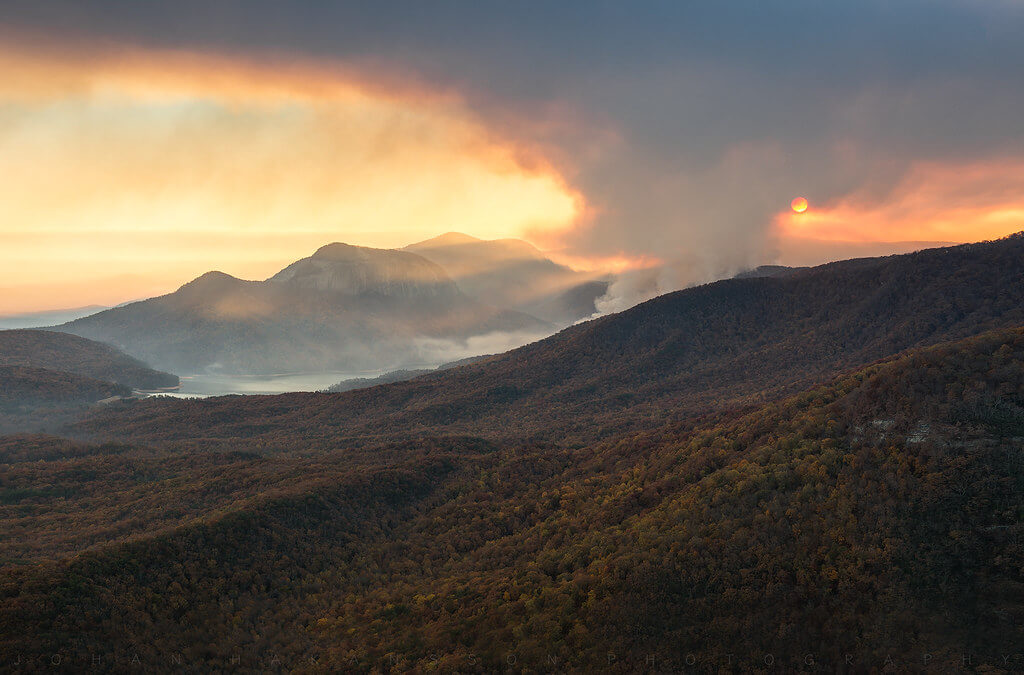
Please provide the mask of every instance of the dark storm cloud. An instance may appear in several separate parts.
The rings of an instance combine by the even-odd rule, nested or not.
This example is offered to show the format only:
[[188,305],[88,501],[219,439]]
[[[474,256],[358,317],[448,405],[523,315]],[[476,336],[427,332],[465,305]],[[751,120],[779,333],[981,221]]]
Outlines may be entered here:
[[407,77],[431,86],[456,89],[498,132],[513,135],[555,159],[596,210],[593,221],[570,236],[569,246],[585,253],[654,255],[701,268],[698,278],[765,260],[772,247],[767,225],[793,194],[807,194],[818,204],[853,193],[884,195],[914,161],[967,161],[1024,155],[1024,2],[817,2],[423,2],[381,3],[186,2],[141,4],[136,2],[6,3],[0,17],[7,31],[24,35],[83,36],[108,42],[344,61],[388,77]]

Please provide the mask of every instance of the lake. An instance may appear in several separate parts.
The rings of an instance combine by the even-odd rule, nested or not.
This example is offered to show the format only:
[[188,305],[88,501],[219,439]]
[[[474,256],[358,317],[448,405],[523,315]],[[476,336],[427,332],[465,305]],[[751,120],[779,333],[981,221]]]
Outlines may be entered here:
[[324,390],[330,386],[344,380],[362,377],[373,378],[387,371],[347,372],[296,373],[272,375],[255,375],[203,374],[185,375],[180,377],[181,385],[177,391],[159,394],[184,398],[216,396],[234,394],[276,394],[288,392],[304,392]]

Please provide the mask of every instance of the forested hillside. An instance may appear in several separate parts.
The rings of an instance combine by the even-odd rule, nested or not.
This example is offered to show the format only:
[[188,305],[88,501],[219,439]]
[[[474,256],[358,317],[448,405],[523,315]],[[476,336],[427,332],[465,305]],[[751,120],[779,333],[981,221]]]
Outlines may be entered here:
[[131,394],[131,389],[125,386],[69,373],[22,366],[0,366],[0,410],[7,410],[25,407],[35,407],[40,405],[85,402],[91,402],[115,396],[126,396]]
[[1020,669],[1002,659],[1022,641],[1024,472],[1018,455],[1024,436],[1024,237],[996,242],[830,265],[773,278],[734,279],[669,295],[512,352],[411,380],[347,393],[122,402],[103,407],[69,429],[85,441],[26,435],[0,440],[0,653],[55,654],[79,664],[99,653],[114,669],[179,662],[200,671],[236,668],[358,672],[645,669],[653,657],[659,668],[748,671],[765,666],[843,671],[952,669],[968,654],[977,667]]
[[0,330],[0,434],[50,430],[66,425],[103,400],[131,395],[133,389],[171,388],[178,385],[178,377],[155,370],[107,345],[66,334],[40,330]]
[[307,394],[191,401],[150,400],[109,408],[78,427],[75,433],[152,441],[189,439],[200,444],[258,438],[260,447],[335,447],[337,443],[441,433],[471,434],[579,443],[734,408],[762,404],[902,350],[973,335],[995,328],[1024,325],[1024,235],[998,241],[923,251],[907,255],[835,263],[774,278],[731,279],[662,296],[624,312],[577,325],[547,339],[476,363],[405,382],[333,395]]
[[29,367],[69,373],[138,389],[158,389],[178,386],[179,381],[177,376],[151,369],[144,363],[121,352],[111,346],[69,334],[45,330],[19,329],[0,331],[0,365]]
[[287,449],[240,443],[239,449],[278,451],[271,456],[80,444],[47,437],[23,438],[0,446],[4,470],[4,559],[7,565],[0,582],[0,651],[62,656],[66,663],[86,663],[95,655],[125,671],[137,655],[141,664],[179,663],[196,671],[227,668],[357,672],[613,670],[685,669],[745,672],[771,665],[786,672],[813,667],[829,672],[956,670],[966,655],[979,670],[1019,669],[1015,648],[1022,641],[1024,474],[1018,453],[1024,438],[1024,329],[1012,329],[910,352],[780,401],[691,425],[657,425],[583,445],[434,438],[314,453],[302,444]]

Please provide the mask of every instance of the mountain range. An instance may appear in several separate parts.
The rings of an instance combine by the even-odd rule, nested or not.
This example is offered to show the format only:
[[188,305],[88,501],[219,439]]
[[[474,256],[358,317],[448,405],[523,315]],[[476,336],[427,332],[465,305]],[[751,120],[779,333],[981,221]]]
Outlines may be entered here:
[[847,672],[950,670],[1015,671],[1022,624],[1024,476],[1018,454],[1024,434],[1024,234],[1002,240],[732,279],[661,296],[626,311],[581,323],[525,347],[407,380],[354,391],[197,400],[145,399],[98,407],[54,436],[0,438],[5,479],[0,519],[9,536],[0,541],[0,651],[60,655],[73,665],[101,654],[116,665],[176,663],[191,669],[491,672],[512,667],[529,671],[762,670]]
[[[246,281],[221,272],[208,272],[166,296],[126,304],[75,319],[54,328],[113,345],[160,368],[189,375],[206,371],[252,375],[330,371],[351,372],[432,367],[446,361],[523,343],[598,314],[597,301],[608,292],[611,277],[581,273],[554,262],[528,242],[513,239],[483,240],[457,233],[449,233],[399,249],[377,249],[333,243],[290,265],[264,281]],[[749,277],[786,275],[792,269],[771,265],[740,275]]]
[[492,306],[467,295],[440,266],[413,252],[333,244],[322,247],[309,257],[293,263],[265,281],[245,281],[220,272],[207,273],[167,295],[118,307],[64,324],[57,329],[115,345],[155,366],[182,373],[196,373],[207,369],[250,374],[333,370],[362,371],[449,360],[434,354],[446,344],[495,333],[523,334],[523,340],[552,331],[549,324],[525,313]]
[[[1024,235],[998,241],[928,250],[912,254],[839,262],[777,276],[725,280],[660,296],[626,311],[575,325],[541,341],[464,366],[381,387],[332,395],[290,394],[256,400],[228,398],[197,402],[144,401],[127,408],[104,411],[111,418],[84,423],[91,429],[122,430],[136,439],[181,439],[198,432],[206,440],[243,438],[255,432],[246,418],[259,417],[258,433],[266,438],[303,436],[313,444],[343,432],[347,435],[408,435],[439,432],[587,441],[612,433],[762,403],[799,391],[836,374],[909,349],[1024,323]],[[177,415],[189,415],[188,429],[175,422]]]

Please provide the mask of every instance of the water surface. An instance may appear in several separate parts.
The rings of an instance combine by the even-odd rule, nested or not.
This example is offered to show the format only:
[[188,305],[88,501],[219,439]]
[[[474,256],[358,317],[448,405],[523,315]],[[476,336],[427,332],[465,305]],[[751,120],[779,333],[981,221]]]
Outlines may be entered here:
[[299,373],[264,375],[197,374],[180,376],[181,385],[179,390],[160,394],[178,397],[203,397],[236,394],[276,394],[288,392],[307,392],[323,390],[341,381],[361,377],[377,377],[386,371]]

